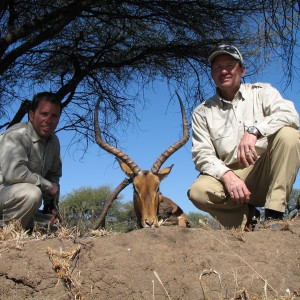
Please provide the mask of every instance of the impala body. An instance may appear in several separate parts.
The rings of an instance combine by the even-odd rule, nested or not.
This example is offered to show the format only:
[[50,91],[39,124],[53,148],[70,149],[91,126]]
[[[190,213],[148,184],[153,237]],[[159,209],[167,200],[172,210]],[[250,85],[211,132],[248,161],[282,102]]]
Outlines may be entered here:
[[172,214],[176,216],[178,221],[178,225],[185,227],[189,227],[189,223],[185,214],[179,206],[170,199],[162,195],[159,189],[161,181],[171,172],[173,165],[160,170],[160,168],[165,161],[176,151],[182,147],[189,140],[189,133],[188,124],[183,105],[178,95],[177,95],[180,103],[183,123],[183,136],[179,141],[172,145],[159,156],[150,170],[141,170],[135,162],[127,155],[120,150],[104,142],[101,137],[101,133],[98,120],[98,114],[100,98],[98,101],[95,108],[95,131],[96,141],[99,146],[106,151],[114,155],[117,159],[123,172],[131,179],[134,191],[133,199],[135,212],[137,217],[137,225],[140,227],[158,227],[160,223],[158,216],[159,204],[162,202],[168,203],[172,208]]

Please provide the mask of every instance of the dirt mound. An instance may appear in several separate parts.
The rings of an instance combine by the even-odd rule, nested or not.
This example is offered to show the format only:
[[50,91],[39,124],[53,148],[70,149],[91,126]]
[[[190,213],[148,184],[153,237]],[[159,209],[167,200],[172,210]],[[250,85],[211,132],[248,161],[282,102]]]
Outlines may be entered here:
[[166,226],[155,229],[143,229],[124,234],[109,234],[104,236],[67,239],[58,237],[49,239],[18,239],[7,242],[1,242],[0,253],[1,258],[0,273],[0,299],[123,299],[153,299],[157,300],[172,299],[300,299],[300,219],[296,219],[292,223],[282,227],[277,226],[262,228],[255,232],[243,233],[237,231],[213,230],[206,227],[194,229]]

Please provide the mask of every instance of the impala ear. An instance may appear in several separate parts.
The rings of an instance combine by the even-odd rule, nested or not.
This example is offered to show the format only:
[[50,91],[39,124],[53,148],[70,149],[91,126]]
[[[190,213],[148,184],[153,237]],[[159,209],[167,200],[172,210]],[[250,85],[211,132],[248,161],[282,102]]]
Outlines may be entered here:
[[171,171],[174,165],[173,163],[170,167],[167,167],[160,170],[159,171],[157,174],[160,179],[161,180],[162,180],[167,177],[167,176]]
[[131,178],[133,178],[135,176],[133,172],[128,165],[121,160],[117,158],[117,160],[122,170],[125,174]]

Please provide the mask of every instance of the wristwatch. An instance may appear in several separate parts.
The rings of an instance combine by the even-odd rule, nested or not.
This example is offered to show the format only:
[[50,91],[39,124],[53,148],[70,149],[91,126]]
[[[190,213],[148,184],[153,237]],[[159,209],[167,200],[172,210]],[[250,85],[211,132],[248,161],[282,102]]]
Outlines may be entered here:
[[254,126],[249,126],[251,127],[248,127],[246,131],[249,133],[255,135],[258,139],[261,135],[261,134],[259,130]]

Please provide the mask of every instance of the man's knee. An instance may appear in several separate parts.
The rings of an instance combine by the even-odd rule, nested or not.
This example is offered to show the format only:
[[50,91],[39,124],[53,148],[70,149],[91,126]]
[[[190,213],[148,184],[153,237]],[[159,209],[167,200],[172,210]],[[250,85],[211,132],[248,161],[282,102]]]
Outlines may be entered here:
[[37,208],[41,205],[42,199],[42,193],[39,187],[38,187],[34,185],[25,183],[23,187],[24,188],[23,191],[24,195],[27,199],[27,200],[33,207],[37,207]]
[[287,126],[285,126],[278,131],[276,135],[275,134],[277,140],[281,141],[289,147],[300,147],[300,142],[299,137],[300,139],[300,135],[299,131],[294,128]]
[[192,185],[188,192],[188,197],[193,203],[196,207],[202,210],[206,210],[206,208],[225,202],[226,196],[223,184],[219,181],[211,176],[205,175],[201,175]]
[[[11,201],[11,205],[19,206],[20,205],[28,207],[28,209],[34,208],[38,208],[41,204],[42,200],[42,193],[39,187],[29,183],[20,183],[12,186],[11,185],[11,189],[9,192],[10,195],[13,195],[13,197],[10,196]],[[7,201],[10,202],[10,200]]]
[[198,207],[198,205],[204,205],[205,203],[204,199],[206,198],[204,190],[202,189],[200,184],[198,183],[194,183],[190,188],[188,191],[188,196],[191,201]]
[[42,193],[40,189],[36,186],[32,184],[26,183],[20,183],[9,186],[7,186],[1,190],[2,210],[2,217],[5,223],[7,223],[14,219],[19,219],[23,227],[26,228],[35,212],[37,211],[40,206],[42,202]]

